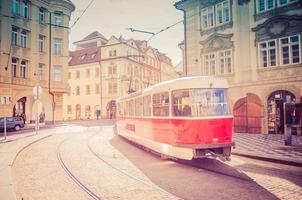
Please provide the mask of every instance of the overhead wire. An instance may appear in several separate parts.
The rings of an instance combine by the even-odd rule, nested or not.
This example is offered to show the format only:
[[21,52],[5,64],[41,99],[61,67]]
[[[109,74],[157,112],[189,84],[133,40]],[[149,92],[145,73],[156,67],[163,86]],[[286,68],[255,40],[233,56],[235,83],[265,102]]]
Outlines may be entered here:
[[81,15],[79,16],[71,26],[70,28],[73,28],[76,24],[81,18],[91,5],[94,1],[95,0],[91,0],[89,4],[87,6],[83,11]]

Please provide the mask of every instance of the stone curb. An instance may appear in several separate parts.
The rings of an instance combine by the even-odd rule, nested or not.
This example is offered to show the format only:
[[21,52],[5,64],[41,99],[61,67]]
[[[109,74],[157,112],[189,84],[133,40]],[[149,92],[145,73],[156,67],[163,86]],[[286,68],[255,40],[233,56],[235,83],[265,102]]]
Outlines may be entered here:
[[260,160],[271,162],[283,164],[287,165],[298,166],[298,167],[302,166],[302,162],[298,162],[293,160],[286,160],[278,158],[275,158],[271,157],[271,158],[263,156],[257,155],[248,154],[242,153],[232,152],[232,155],[234,155],[250,158]]
[[[29,141],[29,143],[25,144],[20,144],[20,148],[16,149],[18,150],[13,150],[9,156],[8,154],[7,162],[4,161],[3,165],[4,165],[3,169],[2,171],[6,172],[6,176],[0,176],[3,177],[1,178],[6,177],[4,181],[6,183],[2,185],[1,184],[0,196],[5,199],[8,200],[17,200],[13,186],[12,179],[12,167],[16,159],[21,152],[25,149],[33,144],[38,142],[51,136],[53,135],[49,134],[40,138],[34,139],[32,140],[34,141]],[[31,135],[27,136],[28,137]]]

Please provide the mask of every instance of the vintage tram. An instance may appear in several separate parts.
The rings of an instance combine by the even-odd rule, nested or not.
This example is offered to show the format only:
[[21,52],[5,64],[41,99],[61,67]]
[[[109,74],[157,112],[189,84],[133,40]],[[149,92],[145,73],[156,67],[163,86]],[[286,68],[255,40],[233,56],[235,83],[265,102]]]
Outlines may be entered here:
[[233,117],[230,113],[227,98],[228,85],[226,80],[221,78],[205,76],[197,76],[195,77],[184,77],[159,83],[142,90],[130,94],[117,100],[117,109],[116,126],[118,135],[149,149],[165,156],[180,159],[190,160],[195,158],[208,157],[212,157],[229,158],[233,144],[232,137],[232,125]]

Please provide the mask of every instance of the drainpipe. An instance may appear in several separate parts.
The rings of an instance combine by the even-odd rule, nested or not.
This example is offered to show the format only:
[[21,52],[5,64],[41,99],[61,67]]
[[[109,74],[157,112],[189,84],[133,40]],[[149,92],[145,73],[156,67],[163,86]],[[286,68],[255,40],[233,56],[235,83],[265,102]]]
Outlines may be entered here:
[[54,124],[54,115],[55,105],[54,94],[55,93],[51,92],[51,63],[52,65],[51,60],[52,52],[51,48],[52,44],[52,40],[51,27],[52,27],[51,23],[52,19],[51,21],[52,16],[50,11],[49,13],[49,86],[48,90],[49,93],[52,97],[52,124]]

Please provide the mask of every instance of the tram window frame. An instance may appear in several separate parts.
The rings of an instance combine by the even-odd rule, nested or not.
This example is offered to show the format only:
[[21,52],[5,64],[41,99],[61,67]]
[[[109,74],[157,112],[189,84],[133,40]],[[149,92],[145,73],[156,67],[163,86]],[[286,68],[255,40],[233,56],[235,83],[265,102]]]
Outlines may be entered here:
[[135,116],[135,104],[134,99],[131,99],[129,102],[129,116]]
[[[194,117],[217,116],[223,116],[228,115],[230,114],[227,93],[228,95],[228,91],[227,88],[190,88],[186,89],[174,90],[171,92],[171,96],[172,102],[171,100],[172,110],[172,116],[181,117]],[[201,101],[195,102],[192,101],[192,98],[195,98],[196,95],[194,90],[201,90],[203,94],[204,92],[205,99]],[[187,99],[188,97],[187,103],[183,100],[185,96],[182,96],[181,103],[177,102],[177,104],[175,104],[175,93],[183,93],[184,95],[184,92],[187,92]],[[218,96],[215,96],[219,90],[223,90],[223,98],[224,102],[218,102],[214,102],[216,97],[216,101],[217,101]],[[179,99],[179,95],[177,99]]]
[[152,111],[150,110],[152,110],[151,101],[151,95],[146,95],[148,96],[144,96],[142,99],[143,99],[143,116],[151,116]]
[[170,99],[169,92],[162,92],[160,93],[156,93],[152,95],[152,100],[153,116],[158,116],[160,117],[169,116],[170,110],[169,111],[170,105]]
[[143,114],[143,109],[142,98],[138,97],[140,98],[136,98],[135,101],[135,115],[138,116],[142,116]]

